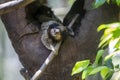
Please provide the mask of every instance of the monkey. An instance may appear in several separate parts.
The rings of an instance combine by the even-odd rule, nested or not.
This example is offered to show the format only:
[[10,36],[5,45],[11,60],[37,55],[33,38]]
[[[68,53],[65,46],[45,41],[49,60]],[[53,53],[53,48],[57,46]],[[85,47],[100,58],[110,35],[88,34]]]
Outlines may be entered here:
[[44,45],[45,46],[49,49],[51,50],[51,45],[54,47],[57,43],[65,39],[66,35],[67,35],[67,31],[65,27],[60,23],[56,21],[47,21],[49,22],[45,22],[41,25],[42,33],[43,31],[41,39]]
[[36,27],[41,31],[42,31],[42,35],[41,39],[43,44],[49,49],[50,49],[50,44],[54,44],[54,45],[58,42],[64,39],[64,35],[65,37],[67,33],[66,34],[66,30],[65,26],[63,26],[61,21],[56,17],[51,9],[52,8],[48,8],[50,7],[43,5],[45,4],[41,4],[41,5],[36,2],[33,3],[29,5],[25,8],[26,14],[26,19],[28,20],[28,24],[30,23],[34,23],[34,20],[36,23],[36,21],[41,25]]
[[52,23],[54,24],[49,25],[48,31],[48,35],[54,42],[58,42],[64,39],[66,35],[67,30],[63,27],[63,25],[56,23]]

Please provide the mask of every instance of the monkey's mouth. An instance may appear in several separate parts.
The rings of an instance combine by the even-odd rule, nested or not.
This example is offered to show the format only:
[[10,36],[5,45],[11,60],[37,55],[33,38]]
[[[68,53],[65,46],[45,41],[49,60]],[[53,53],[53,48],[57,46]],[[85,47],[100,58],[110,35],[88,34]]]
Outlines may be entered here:
[[56,38],[54,39],[58,41],[61,40],[62,36],[59,34],[56,34],[54,37]]

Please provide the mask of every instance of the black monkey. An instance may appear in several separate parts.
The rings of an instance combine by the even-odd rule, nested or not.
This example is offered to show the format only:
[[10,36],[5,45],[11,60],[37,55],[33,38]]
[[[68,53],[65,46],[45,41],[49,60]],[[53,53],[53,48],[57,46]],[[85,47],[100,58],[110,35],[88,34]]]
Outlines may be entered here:
[[43,34],[41,38],[42,41],[45,46],[50,49],[49,47],[50,45],[48,44],[53,44],[53,45],[63,40],[64,40],[65,36],[67,36],[67,32],[66,27],[65,27],[60,23],[56,21],[47,21],[49,22],[45,22],[41,24],[41,29],[43,33]]
[[[64,30],[61,30],[60,26],[61,27],[63,28],[62,23],[54,14],[52,10],[50,9],[52,8],[46,7],[48,6],[38,4],[38,3],[35,2],[27,6],[25,10],[26,10],[27,15],[26,16],[27,21],[28,19],[28,23],[34,22],[35,21],[39,22],[40,26],[37,27],[41,30],[41,26],[43,28],[43,27],[47,27],[43,29],[49,29],[46,31],[48,31],[48,35],[50,39],[51,37],[53,41],[58,41],[64,38],[61,36],[64,36],[63,33],[65,34]],[[59,40],[58,38],[59,36]]]
[[39,29],[41,29],[41,27],[44,28],[44,31],[46,28],[47,32],[48,38],[52,39],[52,42],[55,43],[63,39],[66,34],[66,28],[63,26],[61,21],[56,17],[51,9],[52,8],[50,8],[46,6],[42,5],[38,10],[36,16],[36,20],[37,18],[41,26]]
[[52,38],[53,41],[56,42],[63,40],[65,37],[66,35],[67,37],[66,32],[67,34],[66,30],[67,31],[63,25],[55,23],[54,23],[50,25],[49,24],[48,33],[49,37]]

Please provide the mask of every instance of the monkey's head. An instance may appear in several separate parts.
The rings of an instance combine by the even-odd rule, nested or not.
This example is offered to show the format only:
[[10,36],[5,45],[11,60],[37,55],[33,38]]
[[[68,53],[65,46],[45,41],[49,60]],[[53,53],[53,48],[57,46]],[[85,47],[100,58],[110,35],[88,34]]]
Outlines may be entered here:
[[59,41],[60,41],[64,38],[65,34],[64,35],[65,31],[66,30],[62,29],[63,26],[59,24],[55,23],[54,23],[50,25],[49,24],[48,33],[49,37],[54,41],[58,42]]
[[49,37],[54,41],[60,41],[62,38],[62,36],[60,28],[59,27],[58,28],[59,24],[54,23],[50,25],[49,24],[48,33]]

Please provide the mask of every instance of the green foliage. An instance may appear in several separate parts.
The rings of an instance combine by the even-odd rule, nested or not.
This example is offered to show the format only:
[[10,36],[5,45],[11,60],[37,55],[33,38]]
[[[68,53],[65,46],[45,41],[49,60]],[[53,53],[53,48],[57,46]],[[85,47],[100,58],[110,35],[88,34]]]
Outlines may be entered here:
[[119,6],[120,6],[120,0],[95,0],[93,4],[93,7],[96,8],[100,7],[101,6],[105,3],[111,4],[109,3],[116,4]]
[[110,47],[111,43],[113,48],[114,48],[114,51],[108,55],[104,57],[103,58],[103,54],[106,52],[102,49],[97,52],[97,53],[94,63],[90,64],[89,61],[90,60],[85,60],[77,62],[72,71],[72,75],[78,74],[78,73],[82,72],[82,78],[83,80],[87,78],[88,76],[98,74],[96,73],[100,73],[100,74],[103,79],[104,80],[109,80],[112,76],[114,72],[120,71],[120,58],[115,56],[118,53],[120,53],[120,23],[115,22],[117,23],[106,24],[100,25],[97,30],[98,32],[104,30],[104,32],[100,40],[101,40],[100,45],[99,43],[99,48],[103,48],[107,46],[108,44]]
[[[103,36],[101,38],[101,43],[100,41],[99,47],[103,47],[102,48],[106,46],[107,45],[108,45],[112,44],[115,49],[115,50],[119,50],[120,48],[120,23],[112,23],[110,24],[104,24],[98,27],[98,32],[104,29],[105,29],[104,32]],[[113,43],[114,43],[114,44],[113,45]],[[105,44],[105,45],[104,46],[104,44]]]
[[116,0],[117,5],[119,5],[120,7],[120,0]]
[[81,72],[82,71],[89,65],[90,61],[89,60],[86,60],[82,61],[78,61],[75,65],[72,71],[72,74],[70,75],[73,75]]
[[[110,72],[111,74],[113,70],[108,67],[107,64],[105,65],[106,64],[102,65],[102,62],[100,65],[99,62],[101,59],[104,52],[104,50],[99,50],[97,54],[96,58],[93,64],[89,64],[89,60],[85,60],[77,62],[74,67],[72,71],[72,75],[78,74],[78,73],[82,72],[82,78],[83,80],[88,77],[88,76],[93,75],[99,72],[100,72],[101,76],[104,80],[106,80],[106,77],[111,75]],[[103,63],[105,63],[104,61]]]
[[[116,72],[120,72],[120,57],[116,57],[116,56],[119,52],[120,55],[120,23],[118,22],[115,23],[107,24],[100,25],[97,30],[99,32],[103,30],[104,30],[104,32],[100,40],[101,40],[101,41],[98,46],[99,49],[102,49],[98,51],[95,59],[94,63],[90,64],[90,60],[88,60],[78,61],[75,65],[72,71],[72,75],[78,74],[78,73],[82,72],[82,79],[85,80],[88,76],[98,74],[96,73],[100,73],[101,76],[103,80],[110,80],[114,73]],[[94,8],[97,8],[101,6],[105,3],[109,3],[107,4],[113,3],[114,5],[114,3],[118,5],[119,7],[120,5],[120,0],[95,0],[94,4],[93,5]],[[114,51],[113,52],[108,54],[107,56],[103,57],[104,53],[105,53],[104,48],[108,46],[111,46],[112,45]],[[119,80],[117,75],[117,78],[114,80]]]
[[101,62],[102,56],[104,52],[104,50],[99,50],[96,56],[95,60],[94,65],[100,65],[98,64],[102,65],[100,64],[102,61]]

